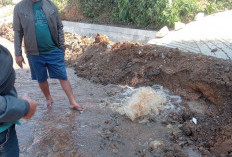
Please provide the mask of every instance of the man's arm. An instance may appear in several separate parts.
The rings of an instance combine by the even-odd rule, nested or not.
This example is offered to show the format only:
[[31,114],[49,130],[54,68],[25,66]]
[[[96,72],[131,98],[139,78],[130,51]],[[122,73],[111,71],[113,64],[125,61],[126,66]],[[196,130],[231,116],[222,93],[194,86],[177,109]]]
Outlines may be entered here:
[[63,25],[59,15],[58,9],[56,8],[57,23],[58,37],[58,43],[60,48],[65,52],[65,45],[64,44],[65,42],[63,29]]
[[16,90],[13,88],[9,94],[9,95],[0,96],[0,123],[7,122],[12,122],[18,120],[23,117],[27,115],[29,113],[30,109],[30,105],[28,101],[20,99],[17,98]]
[[21,21],[19,15],[18,5],[16,5],[14,9],[13,22],[14,38],[15,55],[16,56],[22,56],[22,40],[24,35],[23,30],[21,23]]
[[23,30],[20,19],[19,15],[18,6],[17,4],[14,9],[13,23],[14,37],[14,46],[15,50],[16,62],[20,68],[23,68],[23,62],[25,65],[24,57],[23,59],[22,52],[22,40],[24,35]]

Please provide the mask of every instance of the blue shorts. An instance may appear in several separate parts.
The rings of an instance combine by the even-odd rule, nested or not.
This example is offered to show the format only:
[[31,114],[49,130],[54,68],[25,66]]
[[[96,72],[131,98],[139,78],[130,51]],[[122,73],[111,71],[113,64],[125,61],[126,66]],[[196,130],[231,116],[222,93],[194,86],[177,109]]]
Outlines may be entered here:
[[0,133],[0,156],[3,157],[19,157],[19,148],[18,141],[15,129],[15,125],[12,126],[3,132]]
[[49,77],[52,78],[63,80],[67,80],[67,74],[65,66],[65,62],[63,50],[57,49],[52,52],[48,54],[40,54],[39,56],[33,55],[27,55],[28,61],[29,61],[29,65],[31,70],[31,74],[32,80],[37,80],[40,84],[48,79],[48,74],[49,72]]

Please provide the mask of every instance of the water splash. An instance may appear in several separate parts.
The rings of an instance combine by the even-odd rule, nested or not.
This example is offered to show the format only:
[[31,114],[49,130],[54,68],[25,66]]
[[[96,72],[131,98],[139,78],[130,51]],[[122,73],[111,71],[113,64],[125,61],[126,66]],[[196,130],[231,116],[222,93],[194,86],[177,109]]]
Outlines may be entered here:
[[113,97],[112,97],[110,101],[112,110],[122,115],[125,115],[133,121],[137,118],[140,118],[148,115],[151,116],[157,116],[164,117],[168,115],[168,113],[172,112],[176,112],[180,111],[180,107],[178,106],[182,101],[181,97],[176,95],[171,95],[169,90],[168,89],[164,89],[163,86],[155,84],[156,85],[154,85],[150,87],[146,87],[134,88],[126,86],[120,86],[123,90],[119,93]]

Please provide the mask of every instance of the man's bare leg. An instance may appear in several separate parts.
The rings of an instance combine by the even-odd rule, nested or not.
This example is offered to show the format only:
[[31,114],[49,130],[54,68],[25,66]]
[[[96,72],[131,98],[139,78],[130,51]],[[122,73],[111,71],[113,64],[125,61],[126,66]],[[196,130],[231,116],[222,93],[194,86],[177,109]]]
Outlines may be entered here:
[[72,88],[69,81],[67,80],[59,80],[61,85],[67,96],[69,100],[70,104],[70,108],[75,109],[79,111],[83,111],[83,109],[76,101],[73,93]]
[[41,83],[39,83],[40,89],[41,89],[43,93],[46,98],[47,102],[47,107],[50,108],[53,102],[53,100],[50,94],[49,85],[47,80]]

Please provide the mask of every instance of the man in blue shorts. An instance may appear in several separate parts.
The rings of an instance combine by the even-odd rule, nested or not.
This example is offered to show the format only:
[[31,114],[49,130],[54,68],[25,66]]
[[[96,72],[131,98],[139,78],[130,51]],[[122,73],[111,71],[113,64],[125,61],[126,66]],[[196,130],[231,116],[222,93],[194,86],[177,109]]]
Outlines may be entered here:
[[68,98],[70,103],[70,108],[80,111],[84,110],[75,100],[71,85],[67,78],[64,56],[65,51],[64,42],[63,26],[61,21],[59,15],[57,8],[50,0],[23,0],[17,4],[14,9],[13,27],[14,31],[14,39],[16,60],[17,64],[22,68],[23,68],[24,59],[22,55],[22,40],[24,36],[25,51],[28,59],[31,71],[31,75],[33,80],[37,80],[42,91],[46,98],[48,107],[51,107],[53,100],[50,94],[48,80],[47,82],[48,77],[47,70],[51,79],[52,78],[59,79],[60,83]]

